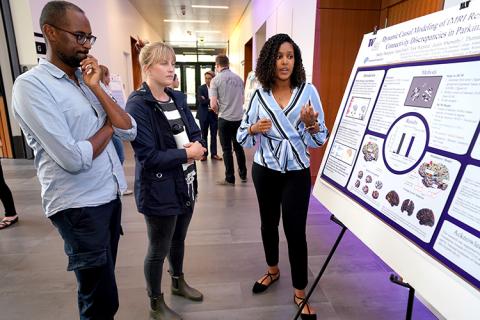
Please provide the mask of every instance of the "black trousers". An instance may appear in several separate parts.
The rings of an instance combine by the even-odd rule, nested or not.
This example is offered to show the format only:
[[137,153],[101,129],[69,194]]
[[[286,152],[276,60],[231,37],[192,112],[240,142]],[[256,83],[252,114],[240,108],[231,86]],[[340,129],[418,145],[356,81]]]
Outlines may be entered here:
[[192,217],[192,213],[168,216],[145,216],[149,241],[147,254],[144,263],[144,272],[147,284],[147,290],[149,297],[158,297],[162,294],[161,287],[161,283],[163,271],[163,265],[165,257],[168,257],[170,265],[169,271],[172,276],[179,276],[183,275],[183,267],[185,244],[186,235]]
[[5,209],[5,216],[10,217],[17,215],[13,199],[12,194],[10,190],[5,181],[2,168],[1,161],[0,162],[0,199]]
[[225,180],[231,183],[235,183],[235,174],[233,156],[232,145],[235,152],[236,157],[239,170],[239,175],[242,179],[247,177],[246,159],[244,151],[242,146],[237,142],[236,137],[237,131],[242,121],[230,121],[220,118],[219,117],[218,124],[220,141],[223,151],[223,156],[225,167]]
[[261,231],[266,260],[268,266],[276,266],[279,261],[279,235],[278,228],[281,215],[288,246],[288,251],[293,287],[300,290],[304,290],[308,282],[308,254],[306,238],[306,223],[311,187],[310,172],[308,168],[303,170],[291,171],[284,173],[270,169],[254,163],[252,169],[252,175],[259,205],[261,221]]
[[[209,111],[205,120],[200,122],[200,126],[202,134],[202,138],[203,138],[206,144],[208,144],[208,139],[207,141],[209,129],[210,129],[210,152],[211,156],[217,155],[217,139],[218,123],[218,119],[217,115],[213,112]],[[208,147],[205,156],[208,156]]]
[[74,271],[77,279],[78,295],[78,305],[81,320],[113,320],[119,306],[117,286],[114,272],[119,239],[121,231],[121,201],[117,199],[100,206],[67,209],[59,212],[50,217],[52,222],[63,238],[65,252],[69,258],[68,271]]

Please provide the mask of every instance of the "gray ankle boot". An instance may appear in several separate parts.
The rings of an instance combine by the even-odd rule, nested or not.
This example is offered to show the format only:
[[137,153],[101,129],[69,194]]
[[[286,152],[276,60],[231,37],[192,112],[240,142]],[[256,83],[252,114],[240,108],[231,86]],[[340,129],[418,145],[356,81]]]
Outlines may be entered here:
[[172,287],[171,285],[172,294],[185,297],[186,298],[195,301],[202,301],[203,299],[203,294],[196,289],[189,286],[186,282],[183,275],[179,276],[172,276]]
[[162,293],[160,296],[150,298],[150,304],[151,308],[150,315],[150,320],[182,320],[181,316],[167,306],[164,301],[164,297]]

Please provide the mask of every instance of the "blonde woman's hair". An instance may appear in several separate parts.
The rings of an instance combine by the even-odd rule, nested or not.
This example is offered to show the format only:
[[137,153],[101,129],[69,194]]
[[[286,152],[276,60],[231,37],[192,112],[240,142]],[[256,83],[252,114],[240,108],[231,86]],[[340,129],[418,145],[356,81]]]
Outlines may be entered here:
[[175,62],[175,53],[172,47],[162,42],[155,42],[144,45],[141,49],[139,56],[139,62],[141,67],[143,71],[151,67],[151,66],[160,62],[168,61],[169,59],[173,59]]

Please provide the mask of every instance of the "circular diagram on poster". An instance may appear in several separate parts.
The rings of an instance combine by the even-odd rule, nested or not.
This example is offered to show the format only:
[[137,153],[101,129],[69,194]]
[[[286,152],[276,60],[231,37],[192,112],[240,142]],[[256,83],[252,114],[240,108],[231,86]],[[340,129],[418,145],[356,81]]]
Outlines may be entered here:
[[407,113],[398,118],[392,125],[388,131],[386,139],[383,148],[383,158],[387,169],[396,174],[403,174],[409,172],[417,166],[423,157],[426,151],[426,146],[428,145],[429,135],[428,125],[425,119],[421,114],[415,113]]

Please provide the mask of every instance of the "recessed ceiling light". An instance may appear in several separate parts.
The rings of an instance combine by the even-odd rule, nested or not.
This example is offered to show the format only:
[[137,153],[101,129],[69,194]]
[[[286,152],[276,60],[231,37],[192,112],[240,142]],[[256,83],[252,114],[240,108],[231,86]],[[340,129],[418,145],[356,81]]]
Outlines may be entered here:
[[196,33],[221,33],[221,31],[217,30],[195,30]]
[[192,5],[192,8],[200,8],[217,9],[229,9],[229,7],[227,6],[218,6],[202,5]]
[[162,21],[172,23],[208,23],[211,21],[207,20],[187,20],[169,19],[165,19]]

